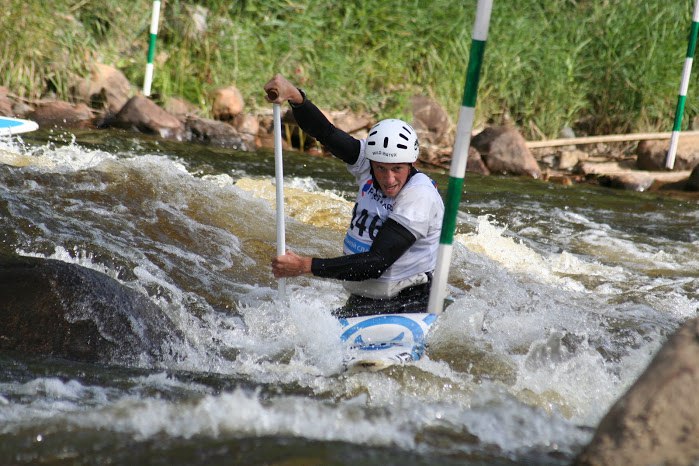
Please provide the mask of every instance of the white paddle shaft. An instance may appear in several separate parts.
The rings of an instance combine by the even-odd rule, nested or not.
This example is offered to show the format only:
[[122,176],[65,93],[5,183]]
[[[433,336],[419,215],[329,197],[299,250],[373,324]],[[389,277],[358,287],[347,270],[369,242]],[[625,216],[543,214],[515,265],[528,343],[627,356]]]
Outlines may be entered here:
[[[281,109],[279,104],[273,104],[274,136],[275,162],[276,196],[276,224],[277,230],[276,234],[277,246],[277,255],[282,255],[286,253],[285,236],[284,195],[283,178],[282,141],[281,114]],[[285,298],[285,278],[280,278],[278,284],[278,290],[279,298]]]

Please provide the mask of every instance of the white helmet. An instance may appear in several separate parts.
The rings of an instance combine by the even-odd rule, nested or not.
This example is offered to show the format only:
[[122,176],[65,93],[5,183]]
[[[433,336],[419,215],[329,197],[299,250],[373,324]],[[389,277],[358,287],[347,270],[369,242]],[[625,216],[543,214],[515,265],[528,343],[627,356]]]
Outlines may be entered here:
[[379,122],[370,129],[366,144],[365,154],[368,159],[373,161],[387,163],[413,163],[417,160],[419,153],[419,145],[416,132],[410,125],[403,121],[398,119],[386,119]]

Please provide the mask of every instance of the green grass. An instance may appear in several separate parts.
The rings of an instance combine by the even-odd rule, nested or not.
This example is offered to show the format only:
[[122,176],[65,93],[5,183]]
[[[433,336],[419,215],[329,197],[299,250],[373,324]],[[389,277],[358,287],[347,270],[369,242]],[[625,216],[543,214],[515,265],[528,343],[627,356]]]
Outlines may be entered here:
[[[234,83],[243,93],[251,111],[266,105],[260,88],[276,72],[282,72],[306,90],[316,103],[327,108],[349,108],[371,112],[378,118],[390,116],[410,118],[410,97],[418,92],[438,99],[455,121],[462,95],[476,0],[361,0],[338,2],[332,0],[202,1],[168,0],[161,15],[153,89],[161,97],[180,96],[209,111],[214,89]],[[693,1],[639,0],[499,0],[494,3],[477,104],[477,124],[512,122],[530,139],[556,137],[562,128],[569,125],[581,134],[671,130],[693,6]],[[56,0],[49,3],[37,0],[6,0],[0,15],[0,84],[31,100],[51,94],[69,100],[71,76],[88,74],[90,63],[98,61],[118,66],[137,87],[143,84],[152,1],[148,0]],[[699,111],[696,69],[691,82],[684,118],[685,128]],[[197,5],[207,9],[207,30],[198,33],[191,15]]]

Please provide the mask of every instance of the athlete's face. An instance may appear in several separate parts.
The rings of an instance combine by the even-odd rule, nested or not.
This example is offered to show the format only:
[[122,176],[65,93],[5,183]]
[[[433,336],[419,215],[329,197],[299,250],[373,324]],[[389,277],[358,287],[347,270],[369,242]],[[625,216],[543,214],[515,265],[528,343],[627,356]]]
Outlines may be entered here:
[[383,193],[390,197],[396,197],[407,181],[408,177],[410,173],[411,165],[407,163],[385,163],[372,161],[373,172],[375,177],[378,182]]

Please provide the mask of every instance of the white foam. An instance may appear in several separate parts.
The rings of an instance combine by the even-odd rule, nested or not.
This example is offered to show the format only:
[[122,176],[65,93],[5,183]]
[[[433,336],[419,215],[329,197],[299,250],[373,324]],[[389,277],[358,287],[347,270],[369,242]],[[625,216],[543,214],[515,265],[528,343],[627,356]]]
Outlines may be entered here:
[[56,246],[53,253],[49,255],[26,251],[20,248],[16,250],[16,253],[22,256],[53,259],[68,263],[74,264],[103,273],[115,279],[118,279],[118,271],[110,269],[102,264],[95,262],[94,254],[76,247],[70,252],[62,246]]
[[207,394],[213,391],[210,387],[201,384],[190,382],[182,382],[174,376],[166,372],[159,372],[161,373],[150,374],[145,376],[133,377],[130,380],[138,385],[142,385],[147,387],[150,389],[155,389],[168,391],[171,390],[180,390],[188,392]]
[[[383,445],[398,444],[407,448],[413,445],[412,438],[394,427],[389,418],[369,418],[358,408],[344,405],[334,406],[324,402],[300,397],[285,397],[263,400],[256,394],[237,389],[232,392],[219,395],[208,395],[190,404],[174,404],[164,400],[123,400],[109,408],[79,416],[76,422],[83,427],[102,428],[109,426],[113,430],[130,433],[141,439],[164,433],[170,436],[189,438],[200,435],[213,437],[226,436],[290,436],[329,441],[348,441],[371,445]],[[352,419],[351,423],[342,421]]]
[[73,413],[83,411],[86,406],[102,406],[108,403],[111,389],[95,386],[87,386],[75,380],[64,381],[54,377],[41,377],[21,384],[13,383],[0,383],[0,391],[4,402],[0,403],[0,432],[10,432],[19,427],[37,422],[43,422],[47,419],[54,419],[58,416],[66,415],[70,417]]
[[456,241],[472,251],[482,254],[498,263],[506,269],[519,274],[525,274],[543,283],[554,284],[573,290],[581,291],[585,288],[581,283],[569,277],[569,275],[619,275],[621,271],[593,263],[587,262],[567,252],[545,256],[526,245],[523,241],[502,235],[507,228],[498,226],[491,222],[489,216],[482,216],[478,218],[477,231],[473,233],[456,235]]
[[289,289],[288,302],[266,302],[254,307],[246,307],[241,310],[252,345],[244,348],[257,355],[248,362],[261,358],[271,357],[285,352],[293,355],[289,363],[294,366],[294,372],[303,367],[313,373],[329,374],[338,372],[342,359],[342,346],[339,338],[341,327],[336,318],[332,317],[330,311],[339,304],[336,298],[328,300],[328,296],[338,296],[336,285],[336,291],[331,294],[314,293],[304,289]]
[[108,160],[115,160],[118,156],[104,151],[87,149],[77,144],[75,136],[71,134],[69,142],[63,145],[57,145],[50,143],[44,146],[33,147],[33,148],[24,147],[22,153],[25,157],[22,160],[22,165],[31,165],[43,171],[56,172],[69,172],[93,168]]
[[[457,300],[440,318],[428,338],[433,345],[453,348],[453,359],[433,360],[428,355],[412,367],[378,373],[340,374],[339,324],[329,313],[345,300],[339,283],[302,277],[288,282],[289,303],[276,302],[264,249],[273,243],[272,206],[265,195],[245,193],[228,174],[193,177],[182,164],[158,155],[123,158],[75,147],[56,150],[48,147],[31,155],[51,163],[54,171],[96,168],[118,182],[126,178],[145,192],[138,213],[154,224],[161,213],[217,253],[208,255],[193,242],[186,247],[144,236],[142,246],[128,250],[130,240],[129,206],[115,206],[125,229],[101,246],[132,262],[134,279],[126,284],[152,297],[186,338],[171,360],[162,361],[163,369],[230,374],[253,384],[269,384],[279,392],[300,390],[313,396],[265,395],[238,390],[220,395],[205,385],[181,381],[169,371],[130,379],[136,386],[192,394],[175,400],[154,398],[140,393],[113,392],[55,379],[19,384],[21,393],[0,384],[0,415],[4,421],[63,416],[60,422],[129,433],[140,439],[164,434],[178,437],[276,435],[414,449],[434,447],[423,443],[428,432],[469,433],[505,452],[541,446],[540,451],[581,444],[584,436],[573,424],[593,425],[617,396],[640,374],[662,338],[650,329],[640,350],[624,352],[626,343],[607,329],[604,317],[685,319],[697,313],[697,279],[671,273],[696,268],[698,242],[682,244],[637,244],[629,237],[578,212],[558,211],[557,237],[549,238],[553,244],[573,245],[568,251],[550,252],[521,238],[551,235],[543,222],[520,229],[517,238],[486,216],[474,220],[460,212],[459,220],[474,225],[476,233],[458,235],[452,271]],[[297,197],[302,208],[293,216],[300,221],[323,206],[338,215],[334,204],[352,208],[341,196],[325,196],[311,178],[288,178],[289,187],[311,195]],[[182,270],[200,282],[195,285],[239,305],[245,326],[233,312],[214,311],[203,298],[183,289],[170,270]],[[57,246],[50,257],[92,268],[116,278],[117,273],[98,263],[90,250]],[[314,224],[313,236],[292,222],[303,248],[315,251],[325,238],[337,238]],[[262,245],[260,257],[246,256],[238,230]],[[258,277],[239,277],[219,271],[240,266],[263,270]],[[595,346],[600,340],[618,349],[621,360],[605,359]],[[468,360],[467,343],[484,354],[486,361]],[[635,308],[613,301],[620,292],[626,301],[642,303]],[[104,192],[106,185],[99,181],[83,188]],[[18,404],[15,394],[35,399],[27,405]],[[263,180],[256,186],[266,193],[274,186]],[[561,344],[565,336],[578,342],[576,347]],[[43,189],[37,182],[29,179],[27,189]],[[667,274],[649,279],[656,267]],[[94,216],[111,214],[91,206]]]

